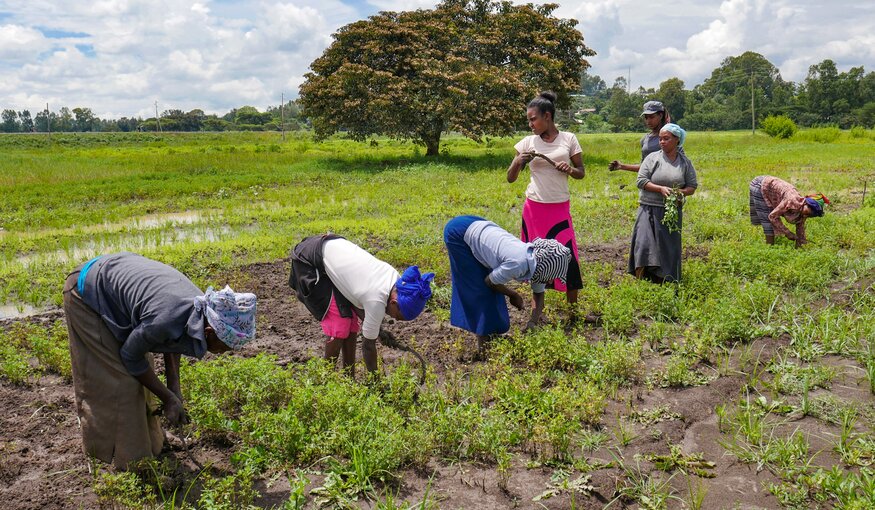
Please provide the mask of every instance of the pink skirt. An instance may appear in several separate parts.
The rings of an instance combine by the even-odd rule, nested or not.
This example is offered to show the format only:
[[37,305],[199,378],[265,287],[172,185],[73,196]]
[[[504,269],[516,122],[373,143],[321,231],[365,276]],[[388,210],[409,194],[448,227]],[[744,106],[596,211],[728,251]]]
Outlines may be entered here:
[[352,316],[348,318],[342,316],[334,298],[334,294],[332,294],[329,307],[324,317],[320,322],[324,334],[330,338],[340,338],[344,339],[348,338],[351,334],[357,333],[361,330],[360,320],[355,310],[352,311]]
[[555,239],[570,249],[572,254],[572,260],[570,261],[566,278],[567,285],[562,284],[560,280],[556,280],[547,287],[561,292],[582,288],[582,280],[580,272],[577,242],[570,211],[570,201],[559,203],[540,203],[527,198],[524,205],[522,216],[522,223],[521,240],[525,242],[532,242],[535,238]]

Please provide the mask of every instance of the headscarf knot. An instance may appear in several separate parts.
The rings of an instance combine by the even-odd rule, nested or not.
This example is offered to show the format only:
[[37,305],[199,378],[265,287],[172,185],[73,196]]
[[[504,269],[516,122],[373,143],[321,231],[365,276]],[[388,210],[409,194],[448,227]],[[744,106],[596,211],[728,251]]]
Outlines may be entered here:
[[829,199],[820,193],[813,194],[805,196],[805,204],[809,206],[812,211],[812,217],[820,217],[824,215],[824,211],[825,205],[831,204],[830,203]]
[[195,310],[202,312],[205,316],[209,325],[213,328],[218,338],[232,349],[238,349],[255,338],[255,328],[256,296],[251,293],[236,293],[227,285],[223,290],[216,291],[210,286],[203,296],[194,297],[194,304]]
[[397,294],[397,298],[399,309],[406,320],[412,320],[419,316],[432,294],[430,283],[434,278],[434,273],[426,273],[421,276],[418,266],[414,265],[407,268],[397,281],[395,286]]

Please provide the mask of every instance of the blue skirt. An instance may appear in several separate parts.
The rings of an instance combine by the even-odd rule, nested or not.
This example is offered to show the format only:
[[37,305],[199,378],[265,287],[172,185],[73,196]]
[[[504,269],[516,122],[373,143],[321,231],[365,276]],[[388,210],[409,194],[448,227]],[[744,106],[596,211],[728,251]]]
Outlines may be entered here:
[[482,336],[505,333],[511,328],[505,295],[493,291],[486,285],[485,278],[492,272],[492,268],[486,267],[475,258],[470,248],[464,239],[465,232],[474,221],[486,221],[478,216],[459,216],[449,221],[444,230],[444,241],[447,248],[450,263],[452,286],[452,298],[450,312],[450,321],[452,325]]

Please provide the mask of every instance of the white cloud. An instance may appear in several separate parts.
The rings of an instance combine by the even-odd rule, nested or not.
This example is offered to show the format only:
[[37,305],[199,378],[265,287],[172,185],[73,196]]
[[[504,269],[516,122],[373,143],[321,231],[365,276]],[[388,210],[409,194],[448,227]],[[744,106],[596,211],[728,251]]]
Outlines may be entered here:
[[438,3],[434,0],[367,0],[367,3],[375,7],[380,11],[402,11],[433,8]]
[[29,27],[12,24],[0,26],[0,58],[8,62],[25,62],[35,58],[41,53],[49,49],[51,44],[41,31]]
[[555,13],[559,17],[576,19],[579,23],[577,28],[583,33],[585,42],[588,47],[594,50],[600,55],[610,48],[615,40],[623,34],[623,28],[620,21],[621,11],[621,5],[620,0],[597,0],[597,1],[582,3],[572,11],[560,7]]
[[[280,92],[294,98],[311,62],[331,43],[331,34],[344,25],[383,10],[405,10],[434,7],[436,0],[241,0],[235,2],[208,0],[98,0],[94,2],[60,2],[56,0],[3,0],[0,29],[0,108],[40,110],[48,100],[53,108],[85,106],[102,116],[154,115],[154,100],[161,110],[201,108],[210,113],[222,113],[246,103],[260,108],[279,103]],[[863,64],[869,72],[875,68],[875,4],[853,0],[722,0],[678,0],[671,5],[633,0],[560,1],[556,16],[577,19],[587,45],[599,53],[590,59],[593,72],[610,84],[618,76],[626,76],[631,66],[632,87],[653,86],[672,76],[681,77],[689,88],[701,82],[725,58],[749,50],[759,52],[780,68],[785,79],[803,80],[809,66],[831,57],[842,70]]]

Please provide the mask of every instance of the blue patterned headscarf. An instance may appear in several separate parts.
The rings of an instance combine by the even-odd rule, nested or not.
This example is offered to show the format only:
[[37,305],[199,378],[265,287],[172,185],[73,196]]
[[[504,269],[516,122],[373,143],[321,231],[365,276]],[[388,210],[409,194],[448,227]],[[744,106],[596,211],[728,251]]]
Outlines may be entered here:
[[396,282],[397,299],[399,308],[406,321],[412,320],[419,316],[424,309],[426,303],[432,294],[430,283],[434,277],[434,273],[428,273],[421,275],[418,266],[414,265],[407,268],[401,276]]
[[686,131],[678,125],[673,123],[668,123],[663,126],[659,131],[665,131],[669,132],[675,136],[679,139],[678,147],[683,147],[685,141],[686,135]]
[[238,349],[255,338],[255,328],[256,296],[250,293],[236,293],[228,286],[217,292],[210,286],[205,294],[194,298],[195,309],[203,312],[210,326],[214,329],[216,334],[221,341],[233,349]]

